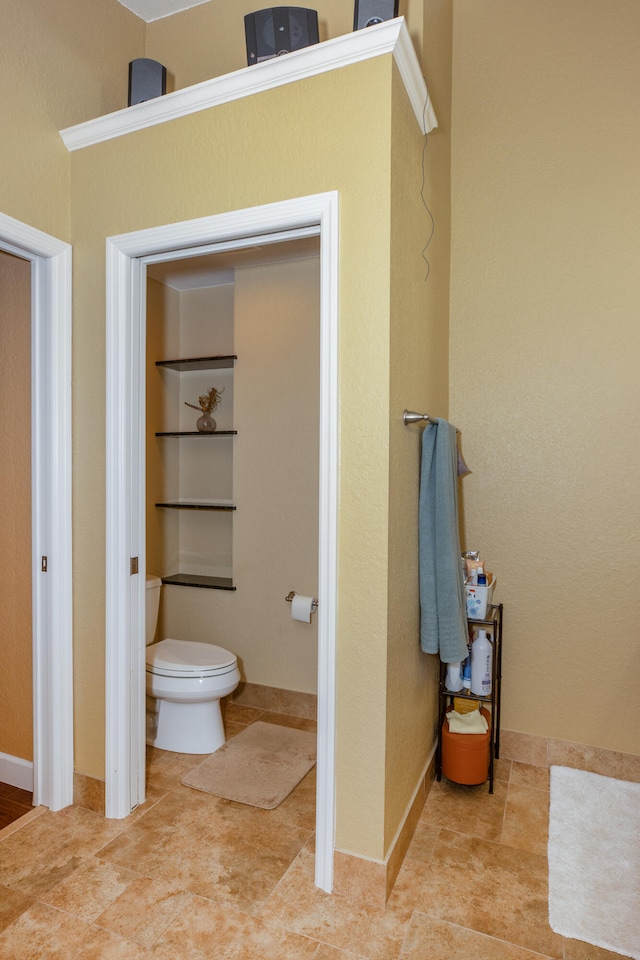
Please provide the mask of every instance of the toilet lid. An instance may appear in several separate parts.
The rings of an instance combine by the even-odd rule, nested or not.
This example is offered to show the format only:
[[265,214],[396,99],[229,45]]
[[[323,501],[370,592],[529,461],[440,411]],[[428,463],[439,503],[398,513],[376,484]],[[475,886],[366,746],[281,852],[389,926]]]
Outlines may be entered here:
[[154,672],[166,671],[169,675],[189,675],[210,676],[229,672],[236,666],[237,660],[236,656],[221,647],[205,643],[168,638],[146,648],[146,660],[147,668]]

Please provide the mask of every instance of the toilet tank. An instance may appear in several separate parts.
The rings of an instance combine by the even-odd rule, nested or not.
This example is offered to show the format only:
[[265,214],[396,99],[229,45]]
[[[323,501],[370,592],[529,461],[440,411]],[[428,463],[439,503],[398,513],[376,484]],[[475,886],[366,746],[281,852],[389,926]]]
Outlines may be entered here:
[[152,644],[155,638],[158,618],[161,586],[161,579],[152,575],[146,575],[145,618],[145,641],[146,645]]

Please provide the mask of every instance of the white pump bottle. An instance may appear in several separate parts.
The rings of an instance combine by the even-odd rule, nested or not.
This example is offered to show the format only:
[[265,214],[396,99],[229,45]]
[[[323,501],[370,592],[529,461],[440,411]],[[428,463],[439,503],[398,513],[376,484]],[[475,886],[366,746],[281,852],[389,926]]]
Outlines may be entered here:
[[477,696],[490,696],[492,684],[492,668],[493,648],[485,629],[479,629],[476,637],[471,646],[471,693]]

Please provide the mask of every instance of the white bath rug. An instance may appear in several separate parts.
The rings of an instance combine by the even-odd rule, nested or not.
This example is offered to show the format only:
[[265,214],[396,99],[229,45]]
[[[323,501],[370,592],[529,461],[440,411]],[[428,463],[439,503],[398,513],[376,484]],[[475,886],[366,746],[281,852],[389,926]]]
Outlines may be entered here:
[[579,770],[553,766],[551,770],[551,791],[548,853],[549,867],[549,923],[555,932],[569,938],[580,940],[629,957],[640,960],[640,784],[618,780]]

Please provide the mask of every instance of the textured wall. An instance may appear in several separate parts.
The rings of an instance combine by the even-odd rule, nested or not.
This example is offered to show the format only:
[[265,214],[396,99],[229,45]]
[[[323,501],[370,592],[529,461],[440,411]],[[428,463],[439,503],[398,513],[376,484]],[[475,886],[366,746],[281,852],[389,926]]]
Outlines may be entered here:
[[[338,638],[338,741],[337,745],[338,845],[374,858],[382,855],[382,823],[384,803],[387,546],[387,515],[374,509],[379,500],[385,505],[389,480],[388,449],[370,440],[388,431],[388,403],[372,402],[372,384],[388,384],[389,169],[392,59],[389,55],[76,152],[72,157],[72,216],[75,254],[74,297],[75,420],[76,536],[76,700],[82,719],[77,750],[79,768],[93,776],[103,774],[103,736],[99,708],[102,698],[104,543],[104,418],[104,244],[106,236],[276,200],[336,189],[340,191],[340,318],[340,583]],[[260,150],[247,150],[249,130]]]
[[58,131],[66,127],[127,106],[128,60],[144,55],[145,24],[116,1],[61,0],[55,3],[44,3],[39,0],[4,0],[2,7],[2,55],[0,59],[0,83],[3,93],[0,103],[0,128],[11,135],[4,135],[0,163],[0,211],[69,241],[69,157]]
[[[404,426],[401,412],[407,408],[446,418],[448,409],[449,196],[437,166],[448,165],[449,138],[446,126],[430,135],[425,162],[426,183],[424,193],[439,230],[425,252],[425,246],[432,232],[432,219],[423,205],[414,202],[421,191],[424,139],[413,124],[400,81],[395,85],[392,178],[390,337],[389,448],[389,541],[385,847],[393,841],[397,826],[423,770],[430,749],[436,738],[438,658],[421,653],[419,642],[418,503],[422,425]],[[446,89],[436,81],[434,87],[446,102]]]
[[0,650],[2,657],[0,676],[0,753],[32,761],[33,749],[31,579],[31,452],[30,265],[27,261],[0,252],[0,448],[2,452],[2,468],[0,472],[0,599]]
[[497,597],[505,603],[503,724],[505,728],[639,754],[640,728],[632,711],[640,678],[635,562],[640,536],[637,502],[640,476],[637,440],[640,430],[638,221],[640,134],[636,93],[640,79],[640,8],[634,0],[515,3],[510,0],[458,0],[454,16],[453,213],[451,343],[451,416],[460,428],[472,475],[465,482],[466,547],[480,548],[498,579]]
[[[48,4],[37,0],[6,0],[2,6],[2,55],[0,59],[0,82],[3,94],[0,104],[0,127],[4,132],[0,162],[0,211],[62,239],[70,241],[70,158],[59,135],[59,129],[127,106],[128,60],[144,54],[145,24],[115,0],[65,0]],[[76,655],[82,657],[83,643],[103,631],[104,613],[98,606],[84,619],[77,602],[74,606]],[[96,731],[98,739],[103,742],[103,690],[84,701],[81,687],[75,691],[79,708],[76,717]],[[74,501],[74,535],[100,542],[104,523],[96,517],[86,518],[75,510]],[[97,396],[104,394],[104,375],[100,371],[79,403],[92,419]],[[104,472],[96,468],[81,477],[90,498],[104,489]],[[89,672],[95,667],[96,650],[91,650],[84,666]]]

